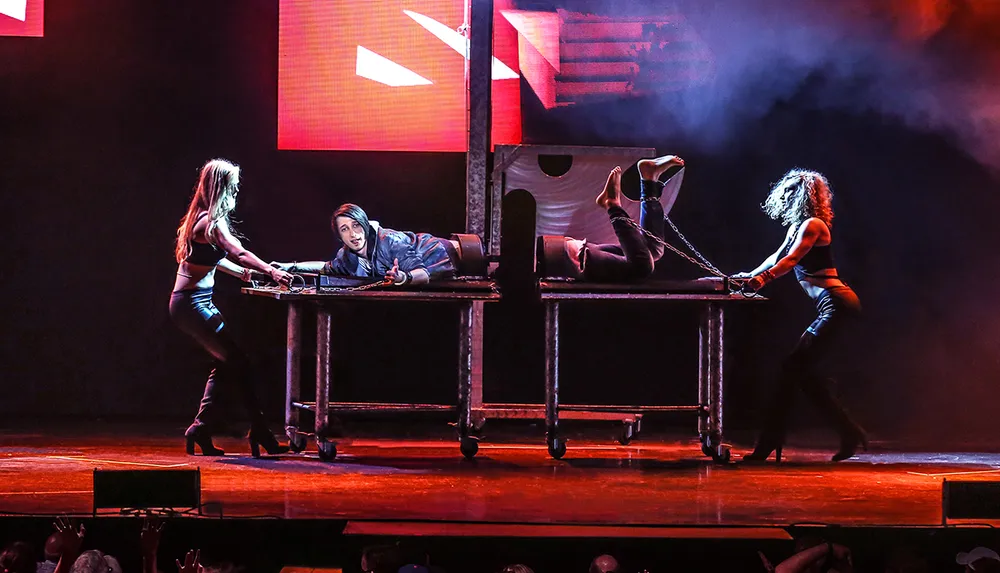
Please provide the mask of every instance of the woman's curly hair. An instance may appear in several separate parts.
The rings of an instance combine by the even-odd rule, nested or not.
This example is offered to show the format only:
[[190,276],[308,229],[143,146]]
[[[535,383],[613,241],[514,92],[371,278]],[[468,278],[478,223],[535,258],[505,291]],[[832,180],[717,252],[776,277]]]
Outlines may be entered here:
[[782,226],[796,225],[810,218],[819,218],[831,229],[834,216],[832,205],[833,193],[828,181],[822,174],[814,171],[795,168],[786,173],[771,189],[761,208],[770,218],[781,222]]

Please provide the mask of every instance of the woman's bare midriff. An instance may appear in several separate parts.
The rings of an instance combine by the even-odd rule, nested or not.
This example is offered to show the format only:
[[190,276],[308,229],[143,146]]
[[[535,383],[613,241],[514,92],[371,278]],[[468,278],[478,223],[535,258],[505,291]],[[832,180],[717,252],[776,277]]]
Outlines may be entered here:
[[173,289],[174,292],[186,290],[190,290],[214,287],[214,279],[216,266],[195,265],[185,262],[181,262],[178,266],[175,282]]
[[807,277],[799,281],[800,285],[809,297],[815,300],[827,289],[840,286],[846,286],[839,278],[835,278],[838,271],[834,268],[816,270],[815,276]]

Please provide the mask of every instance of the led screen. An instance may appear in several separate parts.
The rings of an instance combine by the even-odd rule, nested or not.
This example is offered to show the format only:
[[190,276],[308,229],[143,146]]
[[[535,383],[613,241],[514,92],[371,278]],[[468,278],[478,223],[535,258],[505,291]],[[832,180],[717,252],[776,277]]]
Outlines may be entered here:
[[43,0],[0,0],[0,36],[16,36],[39,37],[43,36],[44,29],[43,22]]
[[[467,150],[466,39],[458,30],[465,20],[465,0],[281,0],[279,17],[278,148],[305,150],[459,151]],[[517,33],[509,23],[495,17],[493,77],[493,144],[520,143],[521,134]],[[498,14],[505,4],[499,0],[494,7]]]

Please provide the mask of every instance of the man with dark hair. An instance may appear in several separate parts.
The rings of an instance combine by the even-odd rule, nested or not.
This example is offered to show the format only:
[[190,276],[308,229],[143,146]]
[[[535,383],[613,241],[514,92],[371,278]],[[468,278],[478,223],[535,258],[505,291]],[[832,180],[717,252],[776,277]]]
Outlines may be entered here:
[[425,284],[433,280],[454,278],[458,253],[456,245],[451,241],[425,233],[402,232],[380,226],[378,222],[369,220],[367,213],[355,204],[345,203],[336,210],[332,218],[332,227],[343,242],[343,246],[331,261],[313,261],[289,263],[271,262],[272,266],[292,273],[305,272],[344,276],[383,278],[397,285]]

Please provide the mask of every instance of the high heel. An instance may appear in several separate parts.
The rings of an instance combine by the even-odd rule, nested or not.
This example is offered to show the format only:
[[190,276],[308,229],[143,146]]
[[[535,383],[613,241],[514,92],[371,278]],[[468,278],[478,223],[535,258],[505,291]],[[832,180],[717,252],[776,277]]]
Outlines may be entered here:
[[856,455],[859,445],[863,451],[868,452],[869,441],[867,436],[863,430],[858,430],[849,435],[842,436],[840,449],[831,457],[831,461],[836,462],[848,459]]
[[277,455],[289,452],[290,450],[289,446],[280,444],[271,432],[265,428],[252,428],[248,435],[248,439],[252,455],[255,459],[260,457],[260,450],[262,446],[268,455]]
[[742,461],[747,462],[765,462],[772,452],[775,454],[775,462],[780,464],[782,456],[783,444],[761,440],[756,446],[753,452],[743,456]]
[[207,431],[206,427],[202,425],[192,425],[185,431],[186,451],[187,455],[195,455],[194,447],[197,443],[201,451],[203,456],[223,456],[225,451],[214,446],[211,433]]

